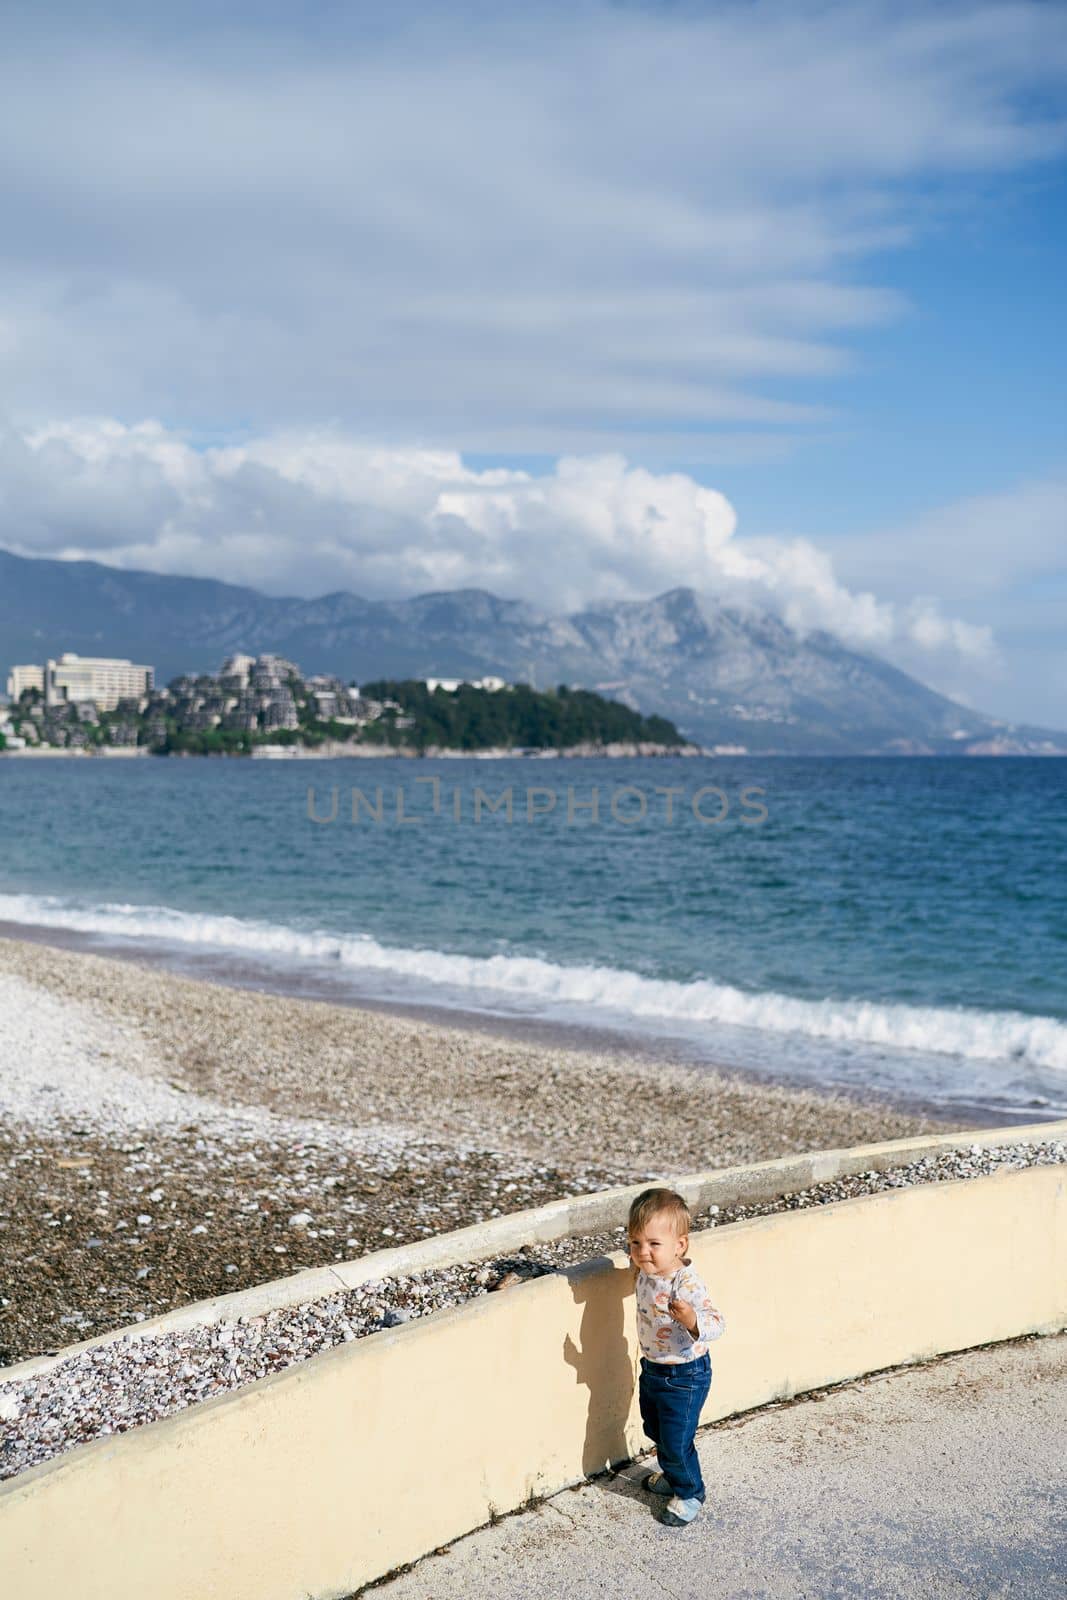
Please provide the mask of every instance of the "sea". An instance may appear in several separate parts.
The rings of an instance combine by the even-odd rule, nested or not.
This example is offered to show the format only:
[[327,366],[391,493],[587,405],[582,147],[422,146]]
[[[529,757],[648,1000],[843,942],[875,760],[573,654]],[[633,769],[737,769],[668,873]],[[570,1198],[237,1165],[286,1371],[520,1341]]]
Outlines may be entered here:
[[178,971],[264,988],[412,1012],[529,1037],[633,1048],[771,1080],[882,1097],[994,1123],[1067,1116],[1067,758],[724,758],[339,760],[0,758],[0,932],[159,962]]

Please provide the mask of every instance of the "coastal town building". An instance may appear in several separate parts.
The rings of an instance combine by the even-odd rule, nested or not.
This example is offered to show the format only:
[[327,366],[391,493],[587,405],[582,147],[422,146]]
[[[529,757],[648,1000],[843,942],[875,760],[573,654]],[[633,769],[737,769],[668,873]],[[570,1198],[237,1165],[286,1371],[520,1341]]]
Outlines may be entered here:
[[123,697],[141,698],[151,692],[154,682],[154,667],[135,664],[128,659],[82,657],[75,653],[65,652],[56,659],[48,659],[44,665],[17,665],[11,668],[8,679],[8,695],[16,702],[27,689],[35,689],[42,694],[46,705],[91,701],[100,711],[112,711]]
[[222,665],[220,673],[220,680],[231,678],[238,680],[242,687],[247,683],[250,673],[255,664],[255,657],[245,654],[238,653],[226,658]]
[[35,690],[43,695],[45,686],[45,670],[43,666],[31,665],[16,665],[11,668],[7,680],[7,692],[11,701],[17,702],[23,693],[29,690]]
[[362,697],[356,683],[345,685],[339,678],[324,674],[317,674],[305,679],[305,687],[317,718],[324,722],[334,722],[350,726],[358,726],[373,720],[379,715],[381,709]]
[[262,718],[262,726],[269,731],[280,729],[295,729],[299,727],[299,716],[295,702],[291,696],[285,697],[279,695],[271,700],[264,710]]
[[[279,654],[233,652],[216,671],[178,674],[166,687],[155,687],[153,668],[124,659],[84,657],[68,652],[41,665],[22,664],[11,667],[7,685],[12,704],[1,713],[11,725],[6,750],[205,754],[248,753],[268,740],[276,749],[382,741],[382,731],[371,726],[384,720],[386,741],[417,726],[411,707],[386,694],[379,699],[362,694],[358,685],[326,672],[305,676],[297,663]],[[486,676],[477,680],[430,678],[426,687],[454,693],[464,686],[493,693],[509,687],[502,678]]]

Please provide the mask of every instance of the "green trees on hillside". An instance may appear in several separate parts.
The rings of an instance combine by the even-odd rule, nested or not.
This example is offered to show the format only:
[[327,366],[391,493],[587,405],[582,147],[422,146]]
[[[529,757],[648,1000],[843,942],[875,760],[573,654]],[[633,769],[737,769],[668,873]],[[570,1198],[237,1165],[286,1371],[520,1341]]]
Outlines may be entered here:
[[646,741],[674,747],[684,742],[671,721],[657,716],[645,717],[627,707],[588,691],[561,685],[554,691],[540,692],[523,683],[496,692],[462,684],[454,693],[438,688],[430,692],[425,683],[415,680],[382,680],[361,685],[361,694],[372,700],[397,702],[403,717],[413,719],[410,727],[396,727],[397,714],[387,712],[364,730],[364,739],[376,738],[393,745],[425,748],[431,745],[464,750],[500,748],[562,749],[586,742],[602,743]]

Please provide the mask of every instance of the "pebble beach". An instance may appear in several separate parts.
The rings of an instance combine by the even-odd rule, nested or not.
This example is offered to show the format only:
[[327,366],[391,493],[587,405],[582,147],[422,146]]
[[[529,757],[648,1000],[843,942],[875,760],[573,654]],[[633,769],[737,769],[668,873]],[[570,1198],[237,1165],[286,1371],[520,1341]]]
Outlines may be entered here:
[[[0,948],[0,1367],[138,1323],[196,1300],[447,1231],[564,1196],[642,1180],[663,1171],[728,1166],[809,1150],[945,1130],[949,1124],[886,1104],[759,1082],[674,1061],[541,1045],[362,1009],[190,980],[147,965],[5,938]],[[249,1381],[261,1372],[254,1362],[219,1358],[216,1330],[173,1345],[161,1382],[141,1382],[142,1406],[131,1403],[131,1371],[120,1363],[143,1341],[125,1340],[82,1356],[120,1405],[98,1405],[60,1424],[46,1402],[71,1390],[53,1379],[34,1439],[8,1427],[5,1475],[79,1440],[159,1415],[215,1390],[228,1363],[230,1381]],[[311,1308],[278,1330],[265,1372],[336,1342],[491,1288],[511,1270],[522,1276],[619,1245],[600,1238],[572,1242],[556,1255],[469,1266],[428,1282],[371,1286],[357,1303]],[[4,1387],[7,1422],[30,1421],[31,1399]]]
[[922,1132],[945,1124],[891,1106],[750,1081],[677,1063],[532,1045],[371,1011],[186,980],[153,966],[3,938],[0,942],[0,1236],[5,1267],[0,1285],[0,1364],[7,1365],[211,1295],[249,1286],[298,1269],[362,1255],[570,1194],[631,1182],[669,1167],[708,1168]]

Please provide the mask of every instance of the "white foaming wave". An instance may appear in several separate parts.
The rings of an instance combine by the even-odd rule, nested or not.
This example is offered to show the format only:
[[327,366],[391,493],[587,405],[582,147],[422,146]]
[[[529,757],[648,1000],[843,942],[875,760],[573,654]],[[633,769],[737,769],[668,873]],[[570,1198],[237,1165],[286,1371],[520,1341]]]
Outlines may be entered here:
[[685,982],[647,978],[626,970],[594,965],[560,965],[533,956],[476,957],[425,949],[384,946],[368,934],[342,935],[223,915],[183,912],[172,908],[116,903],[81,908],[57,897],[0,894],[0,920],[222,950],[381,973],[466,992],[471,999],[512,996],[558,1005],[610,1011],[616,1023],[630,1018],[727,1025],[833,1041],[1026,1064],[1067,1071],[1067,1025],[1055,1018],[1013,1011],[984,1012],[964,1007],[913,1006],[901,1003],[834,999],[811,1001],[772,992],[752,993],[707,979]]

